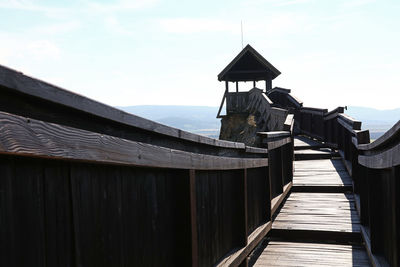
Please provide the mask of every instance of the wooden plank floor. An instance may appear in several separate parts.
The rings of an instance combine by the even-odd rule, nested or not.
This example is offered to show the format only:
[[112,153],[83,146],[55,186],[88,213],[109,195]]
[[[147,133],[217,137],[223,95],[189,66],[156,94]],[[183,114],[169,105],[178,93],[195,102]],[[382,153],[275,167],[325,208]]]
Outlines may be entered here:
[[356,210],[354,198],[352,194],[334,193],[306,193],[300,192],[298,193],[292,193],[286,201],[273,223],[273,229],[296,230],[322,231],[337,232],[360,233],[360,221]]
[[306,149],[323,147],[324,146],[322,143],[315,140],[310,139],[304,136],[295,136],[294,139],[294,145],[295,149]]
[[344,165],[340,159],[333,159],[329,160],[317,160],[299,161],[295,161],[294,167],[295,169],[293,180],[293,186],[331,186],[335,187],[342,186],[352,186],[352,182],[351,178],[347,172]]
[[363,247],[356,245],[343,245],[331,244],[311,243],[289,242],[271,241],[258,258],[253,266],[370,266],[367,254]]
[[365,249],[361,243],[361,229],[360,220],[356,209],[354,197],[352,193],[352,180],[340,159],[322,159],[326,156],[317,149],[296,150],[298,152],[320,155],[321,158],[313,160],[296,160],[294,164],[294,174],[292,191],[273,221],[272,228],[267,246],[261,247],[251,260],[251,265],[258,266],[370,266],[369,258]]

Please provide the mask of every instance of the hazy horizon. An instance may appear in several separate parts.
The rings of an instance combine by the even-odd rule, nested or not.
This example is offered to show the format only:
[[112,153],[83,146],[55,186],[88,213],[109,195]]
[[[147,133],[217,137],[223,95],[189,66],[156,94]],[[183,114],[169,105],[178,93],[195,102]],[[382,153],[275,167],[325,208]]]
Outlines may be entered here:
[[[282,73],[273,81],[273,85],[292,89],[295,95],[309,106],[331,108],[338,106],[365,106],[382,109],[398,107],[397,95],[400,78],[398,71],[400,64],[400,35],[395,34],[400,27],[400,2],[392,0],[348,0],[328,1],[306,0],[189,1],[159,0],[116,0],[105,2],[86,0],[57,1],[39,0],[0,0],[0,14],[4,23],[0,24],[0,64],[107,104],[114,106],[165,104],[218,106],[224,91],[224,84],[217,81],[217,75],[242,49],[240,25],[243,21],[243,45],[250,44]],[[252,83],[239,85],[245,91]]]

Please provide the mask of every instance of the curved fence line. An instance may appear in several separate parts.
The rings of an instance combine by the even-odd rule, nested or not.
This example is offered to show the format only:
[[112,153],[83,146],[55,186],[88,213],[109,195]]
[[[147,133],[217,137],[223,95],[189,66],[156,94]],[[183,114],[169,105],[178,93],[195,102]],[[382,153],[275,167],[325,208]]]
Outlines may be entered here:
[[[325,109],[320,109],[288,106],[295,118],[298,132],[321,141],[338,150],[350,175],[352,176],[357,207],[361,220],[363,238],[370,253],[371,259],[376,266],[383,265],[400,266],[400,183],[400,121],[378,139],[370,144],[369,130],[361,130],[361,122],[354,119],[343,113],[345,108],[339,107],[329,112]],[[280,92],[280,96],[275,99],[288,97],[286,92]],[[283,108],[287,101],[281,102]]]
[[186,132],[129,114],[6,68],[0,66],[0,189],[1,207],[0,234],[2,257],[0,261],[2,266],[57,266],[61,264],[69,266],[184,266],[239,265],[270,230],[272,216],[291,188],[293,173],[293,119],[287,118],[285,136],[265,140],[265,148],[253,148],[240,143],[217,140]]

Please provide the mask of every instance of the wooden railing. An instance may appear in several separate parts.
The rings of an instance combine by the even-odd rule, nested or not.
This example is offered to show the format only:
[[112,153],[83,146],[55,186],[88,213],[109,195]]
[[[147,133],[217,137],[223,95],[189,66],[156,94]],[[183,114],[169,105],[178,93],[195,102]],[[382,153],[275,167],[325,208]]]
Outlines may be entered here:
[[338,150],[348,171],[352,175],[357,209],[360,214],[362,229],[362,235],[371,259],[375,266],[400,266],[400,162],[400,121],[380,138],[370,143],[369,130],[361,130],[361,122],[354,119],[344,114],[344,108],[340,107],[329,112],[325,109],[299,107],[291,112],[302,115],[295,117],[300,133],[321,141],[333,148]]
[[383,265],[400,266],[400,120],[391,129],[378,139],[369,144],[365,144],[358,142],[359,138],[353,138],[353,144],[358,154],[357,172],[353,174],[358,182],[358,186],[357,190],[360,197],[360,209],[363,235],[370,250],[375,256],[374,261]]
[[217,140],[193,134],[163,125],[132,115],[0,66],[0,266],[181,266],[240,265],[271,228],[271,217],[292,186],[293,144],[292,138],[293,120],[290,116],[285,125],[286,132],[267,134],[266,148],[247,147],[243,144]]

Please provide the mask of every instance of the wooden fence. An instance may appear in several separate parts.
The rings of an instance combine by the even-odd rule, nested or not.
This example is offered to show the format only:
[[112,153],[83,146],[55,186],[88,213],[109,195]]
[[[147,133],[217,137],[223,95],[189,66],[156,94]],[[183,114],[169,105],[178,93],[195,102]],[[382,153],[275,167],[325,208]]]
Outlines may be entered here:
[[340,107],[329,112],[325,109],[299,107],[293,113],[302,115],[295,117],[296,123],[299,127],[301,133],[308,136],[324,142],[333,148],[338,149],[348,171],[352,177],[357,209],[360,215],[362,227],[362,236],[373,264],[377,266],[400,266],[400,121],[381,137],[370,144],[369,130],[361,130],[361,122],[354,119],[344,114],[344,108]]
[[287,131],[265,138],[267,148],[248,147],[243,144],[217,140],[193,134],[159,124],[118,110],[6,68],[0,68],[0,266],[204,266],[217,265],[221,266],[238,265],[246,260],[248,254],[271,229],[271,217],[292,186],[293,144],[293,118],[289,117],[286,127]]

